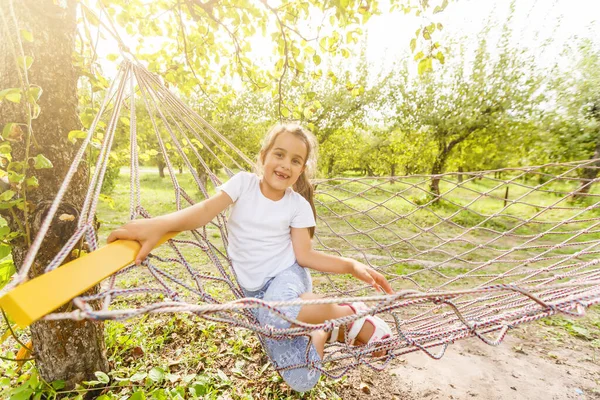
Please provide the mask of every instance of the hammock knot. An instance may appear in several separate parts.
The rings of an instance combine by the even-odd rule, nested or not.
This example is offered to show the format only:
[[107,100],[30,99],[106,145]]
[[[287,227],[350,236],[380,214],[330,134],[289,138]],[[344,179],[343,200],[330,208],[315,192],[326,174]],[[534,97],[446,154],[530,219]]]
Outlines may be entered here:
[[473,334],[477,334],[477,329],[479,328],[479,324],[477,321],[473,321],[473,322],[467,325],[469,329],[469,331]]
[[435,297],[437,298],[433,298],[432,301],[435,305],[441,305],[445,303],[446,303],[446,301],[445,299],[440,297]]
[[336,326],[336,321],[338,320],[329,320],[324,322],[324,326],[323,330],[326,332],[330,332],[333,331]]

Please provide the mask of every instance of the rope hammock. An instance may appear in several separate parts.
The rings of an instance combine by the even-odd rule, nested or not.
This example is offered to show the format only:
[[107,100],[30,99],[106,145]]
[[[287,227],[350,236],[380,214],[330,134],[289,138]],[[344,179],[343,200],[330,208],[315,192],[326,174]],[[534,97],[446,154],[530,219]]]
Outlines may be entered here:
[[[159,254],[155,252],[140,266],[129,265],[102,282],[100,293],[74,298],[74,311],[48,314],[45,319],[72,319],[121,320],[149,313],[191,312],[202,318],[252,330],[262,337],[281,338],[307,334],[318,329],[330,330],[368,314],[377,314],[393,326],[394,336],[371,346],[352,346],[349,342],[329,344],[322,364],[307,363],[300,365],[274,365],[278,371],[309,366],[335,378],[362,364],[380,370],[400,355],[420,350],[432,358],[441,358],[450,342],[474,336],[491,345],[498,345],[511,327],[555,314],[582,315],[587,307],[600,302],[600,213],[598,195],[588,190],[575,197],[582,184],[592,185],[597,179],[581,179],[582,171],[597,168],[594,160],[588,161],[468,173],[439,175],[441,194],[430,193],[431,176],[342,178],[317,180],[316,203],[318,217],[314,247],[327,253],[359,259],[386,275],[396,294],[375,297],[369,286],[342,276],[312,271],[316,292],[327,295],[321,300],[270,303],[256,299],[244,298],[226,253],[227,243],[226,214],[221,214],[203,228],[182,234],[168,241]],[[179,210],[209,196],[220,183],[240,170],[250,170],[254,162],[162,85],[158,79],[139,64],[125,60],[115,78],[17,275],[0,293],[4,295],[23,283],[77,168],[96,137],[103,137],[76,230],[46,269],[46,273],[56,269],[84,238],[91,251],[99,249],[95,219],[102,185],[116,136],[129,131],[130,163],[129,219],[150,218],[154,198],[142,195],[139,166],[138,120],[150,121],[174,191],[175,208]],[[293,304],[367,302],[368,311],[314,326],[293,319],[288,330],[259,325],[249,309],[261,307],[283,316],[282,309]],[[176,170],[173,153],[192,177],[193,185],[186,184]],[[372,357],[373,351],[388,350],[386,356]],[[100,301],[100,310],[91,305]]]

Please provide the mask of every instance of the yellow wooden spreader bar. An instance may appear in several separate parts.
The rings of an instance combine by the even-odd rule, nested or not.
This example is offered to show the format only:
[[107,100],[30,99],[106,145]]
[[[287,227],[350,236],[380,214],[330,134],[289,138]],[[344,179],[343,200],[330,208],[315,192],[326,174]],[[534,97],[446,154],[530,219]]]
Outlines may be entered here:
[[[76,259],[53,270],[37,277],[18,286],[0,298],[0,306],[20,327],[24,328],[49,313],[55,310],[119,270],[132,263],[141,247],[137,241],[123,240],[117,240],[83,257]],[[179,232],[170,232],[161,239],[155,248],[177,235]]]

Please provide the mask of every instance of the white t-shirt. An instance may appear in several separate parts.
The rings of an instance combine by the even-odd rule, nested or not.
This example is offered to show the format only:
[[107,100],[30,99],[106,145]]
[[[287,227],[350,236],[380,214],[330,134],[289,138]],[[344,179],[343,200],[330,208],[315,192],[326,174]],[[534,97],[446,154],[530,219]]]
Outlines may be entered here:
[[259,186],[260,179],[256,174],[245,172],[239,172],[224,184],[217,188],[230,196],[234,203],[231,208],[227,226],[229,243],[228,248],[228,253],[231,260],[241,286],[250,291],[260,289],[269,278],[275,276],[280,272],[294,264],[296,260],[291,241],[291,227],[298,228],[305,228],[315,226],[315,220],[309,201],[288,187],[282,199],[275,201],[266,198],[262,193]]

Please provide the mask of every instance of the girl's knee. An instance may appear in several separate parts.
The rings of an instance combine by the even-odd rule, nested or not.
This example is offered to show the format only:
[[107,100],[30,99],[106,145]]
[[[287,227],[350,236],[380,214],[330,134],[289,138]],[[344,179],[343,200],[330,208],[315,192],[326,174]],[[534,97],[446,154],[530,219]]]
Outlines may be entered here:
[[311,292],[306,292],[299,295],[299,297],[303,300],[313,300],[322,298],[323,296],[318,295]]
[[311,368],[299,368],[286,371],[282,371],[281,375],[284,380],[294,391],[301,392],[305,392],[310,390],[314,388],[318,382],[320,378],[321,374],[318,370]]

